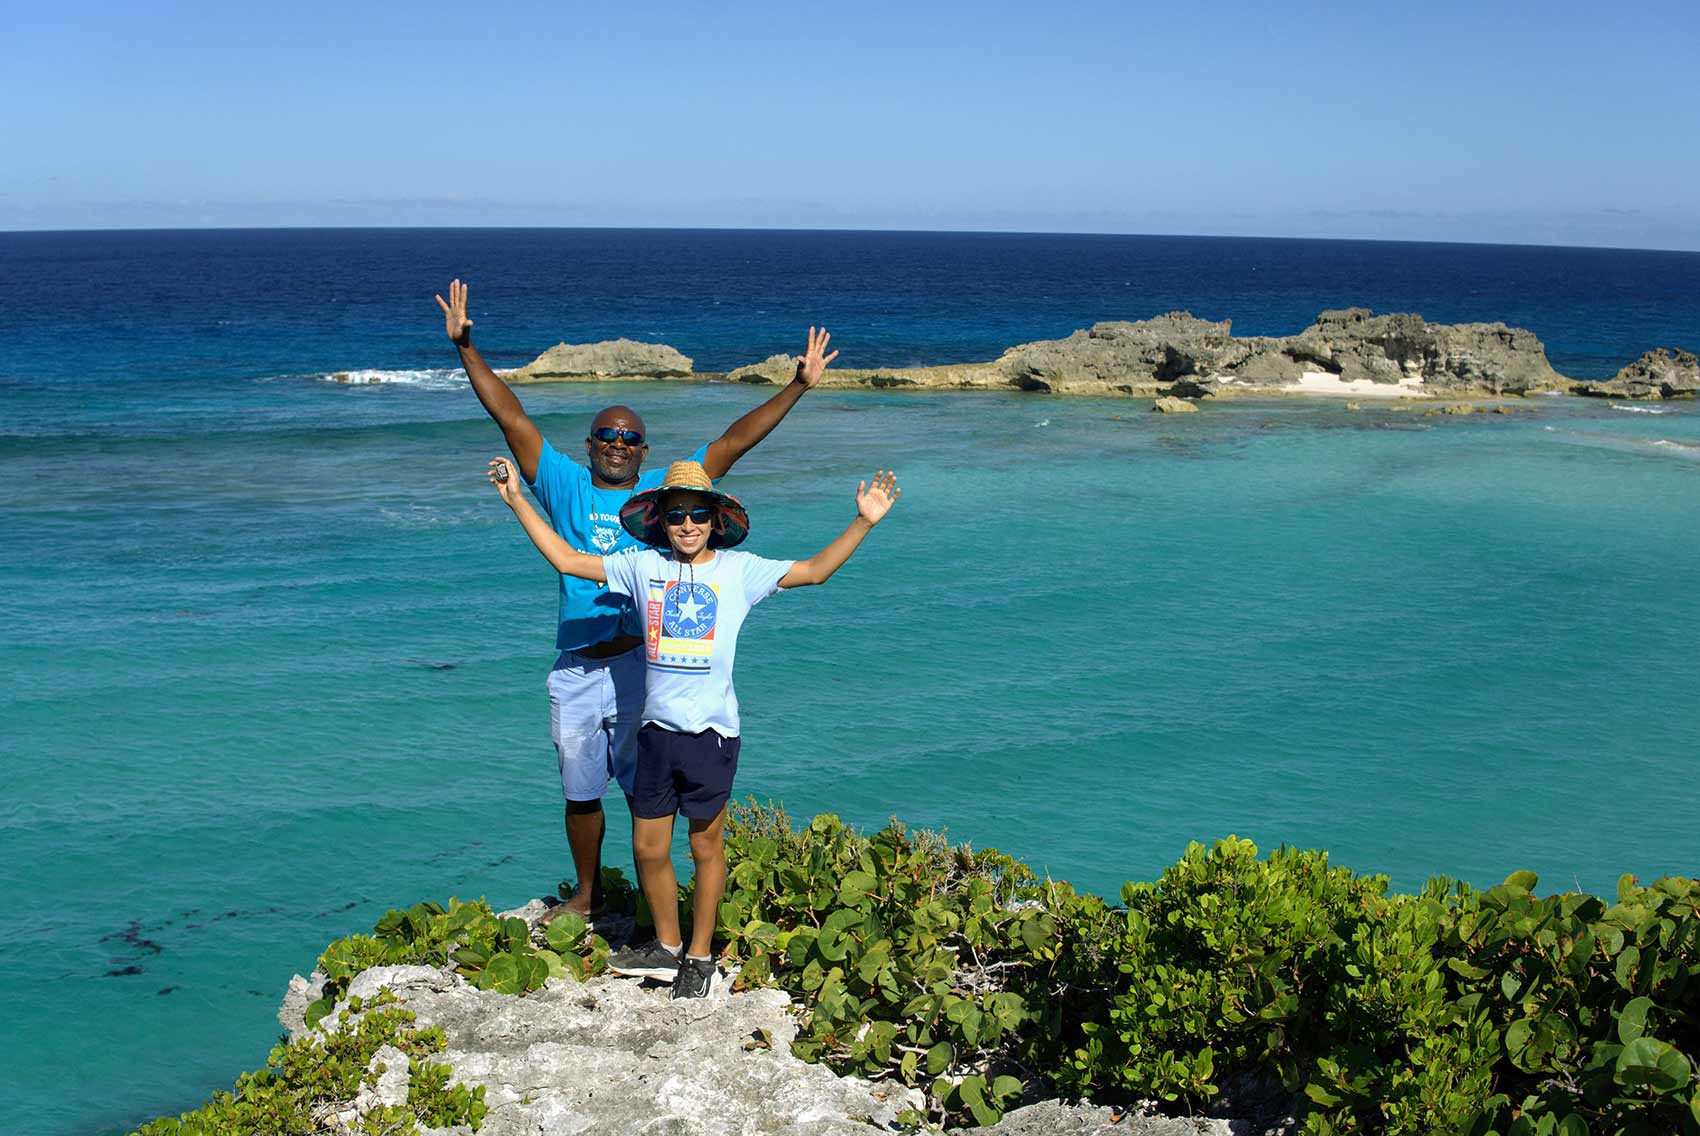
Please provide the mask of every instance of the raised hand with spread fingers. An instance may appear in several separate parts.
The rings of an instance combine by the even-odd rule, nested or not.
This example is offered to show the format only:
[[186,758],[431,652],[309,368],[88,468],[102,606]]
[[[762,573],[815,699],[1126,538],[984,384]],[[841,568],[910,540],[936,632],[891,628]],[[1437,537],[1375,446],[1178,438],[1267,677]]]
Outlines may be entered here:
[[830,340],[830,333],[823,327],[818,329],[811,326],[808,333],[808,343],[805,353],[798,359],[795,380],[809,390],[818,384],[825,369],[840,353],[835,350],[826,355],[826,349]]
[[451,297],[446,302],[440,294],[435,297],[444,313],[448,338],[459,347],[470,347],[470,332],[474,322],[467,315],[468,286],[456,279],[451,282],[449,292]]
[[873,527],[885,517],[900,495],[894,472],[881,470],[876,473],[871,483],[860,481],[856,493],[857,515],[843,533],[813,557],[795,562],[778,584],[782,589],[823,584],[847,561]]

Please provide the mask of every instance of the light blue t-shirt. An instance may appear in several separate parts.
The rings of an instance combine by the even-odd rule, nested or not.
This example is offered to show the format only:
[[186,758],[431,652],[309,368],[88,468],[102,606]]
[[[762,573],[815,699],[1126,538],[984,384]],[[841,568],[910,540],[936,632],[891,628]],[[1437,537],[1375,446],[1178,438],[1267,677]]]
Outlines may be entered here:
[[[601,489],[593,485],[589,468],[564,457],[545,439],[535,482],[527,484],[555,531],[577,551],[603,556],[641,545],[620,525],[619,510],[634,493],[660,486],[666,470],[664,464],[642,473],[633,489]],[[556,649],[575,650],[604,641],[623,631],[639,635],[625,596],[611,594],[602,585],[561,575]],[[687,459],[701,463],[706,459],[706,442]]]
[[711,728],[726,738],[739,736],[739,710],[732,679],[737,637],[752,606],[773,594],[793,562],[767,559],[736,550],[718,550],[708,564],[684,565],[675,560],[672,553],[642,548],[602,559],[610,591],[632,597],[643,625],[646,680],[644,720],[678,732],[697,733]]

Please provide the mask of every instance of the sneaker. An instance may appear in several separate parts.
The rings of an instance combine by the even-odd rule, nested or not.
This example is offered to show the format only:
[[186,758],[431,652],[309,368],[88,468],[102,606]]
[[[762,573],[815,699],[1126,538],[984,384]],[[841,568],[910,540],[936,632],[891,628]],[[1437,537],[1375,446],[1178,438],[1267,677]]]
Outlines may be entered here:
[[672,988],[672,998],[676,1000],[708,997],[718,983],[721,976],[719,967],[714,960],[685,958],[680,964]]
[[665,947],[653,938],[648,943],[612,954],[608,961],[608,969],[616,975],[673,980],[679,971],[683,946],[678,954]]

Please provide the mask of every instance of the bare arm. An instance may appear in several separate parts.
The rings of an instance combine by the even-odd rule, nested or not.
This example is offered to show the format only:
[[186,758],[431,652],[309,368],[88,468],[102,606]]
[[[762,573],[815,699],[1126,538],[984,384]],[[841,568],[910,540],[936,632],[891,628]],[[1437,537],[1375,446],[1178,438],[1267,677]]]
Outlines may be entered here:
[[886,514],[902,492],[896,486],[894,473],[878,471],[870,488],[865,482],[859,484],[857,492],[858,514],[843,533],[818,553],[806,560],[797,560],[777,584],[781,589],[823,584],[850,558],[865,537]]
[[597,583],[606,583],[606,575],[601,557],[575,550],[548,525],[527,500],[518,480],[508,473],[506,459],[496,458],[489,462],[489,477],[536,547],[558,572]]
[[467,316],[467,286],[457,279],[450,284],[450,299],[446,302],[441,295],[435,296],[445,315],[447,334],[457,348],[462,365],[481,404],[503,432],[509,447],[528,483],[535,483],[543,442],[541,433],[525,413],[521,404],[512,391],[486,363],[469,338],[473,321]]
[[720,479],[746,453],[766,437],[785,417],[805,392],[817,384],[826,366],[837,356],[838,352],[824,353],[831,336],[826,329],[810,327],[807,351],[799,360],[796,374],[791,382],[763,404],[739,418],[717,439],[708,445],[704,463],[705,470],[711,478]]

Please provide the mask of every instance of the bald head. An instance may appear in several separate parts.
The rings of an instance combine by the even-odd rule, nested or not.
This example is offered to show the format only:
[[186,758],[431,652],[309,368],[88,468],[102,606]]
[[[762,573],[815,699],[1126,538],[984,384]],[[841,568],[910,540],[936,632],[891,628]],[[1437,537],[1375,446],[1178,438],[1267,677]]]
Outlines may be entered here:
[[641,434],[646,433],[643,421],[637,413],[629,407],[617,405],[605,408],[597,413],[593,419],[590,428],[591,432],[604,427],[633,430]]
[[586,439],[586,453],[594,484],[600,487],[628,488],[635,483],[648,449],[644,422],[636,412],[625,406],[610,406],[597,413],[592,420]]

